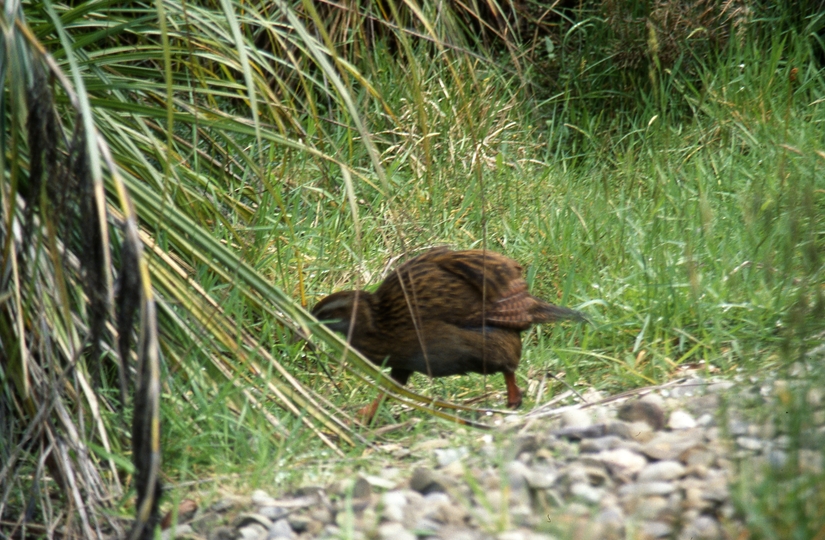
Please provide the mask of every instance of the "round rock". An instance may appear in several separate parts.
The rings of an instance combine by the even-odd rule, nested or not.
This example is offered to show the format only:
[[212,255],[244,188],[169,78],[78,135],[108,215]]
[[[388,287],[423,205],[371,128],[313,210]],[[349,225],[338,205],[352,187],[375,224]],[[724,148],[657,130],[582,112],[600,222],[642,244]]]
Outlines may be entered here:
[[650,400],[639,400],[627,403],[620,408],[618,412],[618,418],[628,422],[635,422],[639,421],[644,422],[654,430],[661,430],[664,425],[665,416],[660,404],[654,402]]
[[592,418],[588,412],[581,409],[572,409],[564,412],[561,416],[562,425],[567,428],[586,428],[592,425]]
[[438,477],[434,472],[427,468],[419,467],[414,470],[410,482],[410,488],[424,495],[434,492],[441,492],[445,491],[444,485],[440,481]]
[[400,523],[394,522],[390,522],[382,524],[378,528],[378,537],[382,540],[417,540],[417,536],[413,533],[405,529]]
[[673,430],[683,430],[695,428],[697,426],[697,422],[692,415],[685,411],[677,410],[671,413],[668,423],[668,427]]
[[648,482],[670,481],[683,476],[686,471],[685,467],[679,462],[671,460],[667,460],[649,464],[642,469],[638,474],[637,481],[641,483]]
[[296,537],[292,529],[289,523],[286,519],[281,519],[272,524],[267,534],[267,540],[290,540]]
[[606,464],[614,473],[630,475],[634,475],[647,465],[647,461],[644,456],[625,448],[618,448],[616,449],[603,451],[596,455],[596,459]]

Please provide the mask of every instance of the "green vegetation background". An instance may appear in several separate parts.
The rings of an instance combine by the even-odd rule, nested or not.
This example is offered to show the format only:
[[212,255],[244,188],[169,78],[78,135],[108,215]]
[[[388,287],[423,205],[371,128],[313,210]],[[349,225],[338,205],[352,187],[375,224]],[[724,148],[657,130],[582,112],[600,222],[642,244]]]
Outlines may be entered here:
[[[369,366],[340,362],[341,340],[316,327],[301,308],[342,287],[374,287],[401,255],[435,245],[495,249],[523,263],[533,294],[587,312],[593,326],[538,327],[527,333],[519,377],[528,410],[570,387],[611,392],[667,381],[688,371],[721,376],[784,373],[823,340],[825,308],[825,82],[822,71],[825,18],[812,2],[791,10],[761,2],[604,2],[570,5],[523,4],[518,9],[452,6],[440,13],[435,4],[195,3],[119,4],[115,3],[25,4],[19,14],[28,34],[6,19],[5,72],[6,152],[22,152],[5,170],[6,186],[25,186],[26,157],[9,134],[25,125],[22,109],[26,51],[42,46],[87,102],[80,103],[108,144],[139,215],[157,305],[162,361],[163,474],[170,486],[210,478],[247,489],[355,467],[368,441],[387,438],[401,442],[451,428],[440,420],[389,402],[378,422],[427,418],[409,430],[381,434],[343,420],[376,394]],[[104,427],[84,433],[95,452],[124,478],[131,467],[120,459],[128,444],[119,410],[113,357],[105,357],[99,396]],[[416,375],[411,384],[415,393],[453,402],[500,407],[503,383],[495,377],[468,376],[432,381]],[[12,441],[32,419],[15,404],[12,359],[3,368],[4,410],[17,412],[4,428]],[[56,311],[40,306],[46,324],[25,324],[25,340],[64,344]],[[754,530],[817,529],[824,517],[790,501],[802,516]],[[62,79],[52,86],[59,117],[69,128],[77,121]],[[81,293],[63,305],[85,318]],[[70,248],[78,242],[78,229],[58,229]],[[90,414],[83,399],[68,395],[82,415]],[[120,195],[104,173],[109,201]],[[16,476],[13,490],[26,492],[24,475]],[[118,231],[112,231],[114,259],[119,260]],[[318,349],[294,337],[302,331]],[[408,403],[427,408],[411,393]],[[112,438],[104,452],[101,432]],[[13,214],[4,196],[6,221]],[[128,491],[120,495],[128,513]]]

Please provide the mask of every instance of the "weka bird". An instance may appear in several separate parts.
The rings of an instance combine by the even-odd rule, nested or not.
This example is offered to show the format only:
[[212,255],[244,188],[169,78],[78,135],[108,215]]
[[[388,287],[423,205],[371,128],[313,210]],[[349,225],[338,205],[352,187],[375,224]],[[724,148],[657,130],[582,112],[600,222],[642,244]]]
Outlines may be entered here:
[[[406,262],[393,271],[373,294],[362,290],[337,292],[322,299],[312,310],[312,314],[330,328],[347,336],[352,346],[376,364],[390,366],[392,378],[404,386],[414,371],[434,377],[464,374],[471,372],[486,374],[502,372],[506,383],[509,407],[518,408],[522,402],[522,393],[516,383],[514,373],[519,363],[522,345],[520,333],[536,323],[550,322],[565,318],[585,320],[580,312],[550,304],[528,293],[521,267],[516,261],[494,252],[479,250],[453,251],[443,247],[430,250]],[[381,400],[380,396],[375,402],[359,411],[364,418],[371,419]]]

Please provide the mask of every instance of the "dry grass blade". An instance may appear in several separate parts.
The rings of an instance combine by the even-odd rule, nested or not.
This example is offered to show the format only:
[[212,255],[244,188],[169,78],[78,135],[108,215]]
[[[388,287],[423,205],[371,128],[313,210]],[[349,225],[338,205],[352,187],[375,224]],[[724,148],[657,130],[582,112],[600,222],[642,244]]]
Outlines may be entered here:
[[[120,523],[103,510],[123,494],[114,461],[105,459],[111,474],[103,474],[93,447],[98,446],[111,455],[111,422],[102,416],[117,409],[104,389],[116,381],[109,376],[127,362],[113,363],[103,352],[113,340],[106,323],[112,318],[111,233],[108,227],[102,161],[115,176],[117,169],[92,122],[88,101],[83,94],[76,94],[68,79],[18,18],[14,21],[18,38],[4,52],[3,63],[31,73],[10,86],[11,100],[27,107],[12,107],[13,115],[26,111],[25,120],[12,118],[11,147],[2,149],[11,156],[16,180],[3,198],[0,238],[6,256],[2,260],[3,289],[14,291],[8,302],[1,303],[3,371],[12,376],[0,399],[0,409],[13,412],[8,428],[13,450],[0,473],[0,517],[17,514],[10,535],[23,534],[31,521],[45,523],[47,530],[67,536],[99,537],[124,534]],[[135,468],[156,479],[158,474],[159,440],[157,334],[150,303],[141,306],[141,359],[149,357],[141,385],[142,419],[149,419],[154,459]],[[75,121],[71,135],[65,134],[46,73],[64,84],[58,89],[69,96]],[[68,511],[55,512],[50,497],[56,488],[70,500]],[[145,267],[139,282],[144,291],[151,291]],[[125,191],[119,190],[119,202],[126,208],[132,208]],[[124,391],[126,376],[122,373],[117,384]],[[121,332],[132,333],[131,324],[120,325]],[[130,261],[142,264],[138,251]],[[28,144],[19,142],[25,133]]]
[[[123,263],[121,270],[122,282],[119,293],[119,313],[134,312],[136,299],[140,303],[141,329],[138,347],[138,364],[132,432],[132,455],[136,473],[137,509],[135,523],[129,536],[133,540],[140,538],[148,540],[154,537],[154,529],[160,518],[158,506],[161,493],[160,471],[160,377],[155,304],[145,261],[141,253],[142,249],[134,215],[128,215],[124,227]],[[122,335],[131,333],[133,320],[130,316],[124,315],[119,318],[118,332]],[[128,353],[130,347],[121,347],[122,353]]]

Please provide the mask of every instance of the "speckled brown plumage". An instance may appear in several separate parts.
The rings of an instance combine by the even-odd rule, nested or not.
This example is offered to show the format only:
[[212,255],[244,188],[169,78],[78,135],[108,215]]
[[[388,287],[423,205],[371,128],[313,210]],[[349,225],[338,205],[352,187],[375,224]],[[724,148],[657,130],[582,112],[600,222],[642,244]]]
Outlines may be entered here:
[[469,373],[503,373],[508,391],[508,407],[518,407],[522,400],[514,375],[521,356],[521,332],[534,324],[568,318],[584,320],[580,312],[550,304],[528,293],[521,267],[516,261],[494,252],[478,250],[452,251],[446,248],[435,248],[412,259],[395,269],[374,293],[363,291],[341,291],[326,297],[313,308],[312,313],[332,329],[348,336],[353,347],[377,364],[386,363],[391,369],[391,376],[403,385],[414,371],[437,377]]

